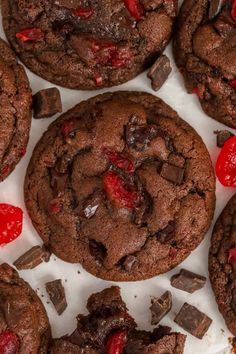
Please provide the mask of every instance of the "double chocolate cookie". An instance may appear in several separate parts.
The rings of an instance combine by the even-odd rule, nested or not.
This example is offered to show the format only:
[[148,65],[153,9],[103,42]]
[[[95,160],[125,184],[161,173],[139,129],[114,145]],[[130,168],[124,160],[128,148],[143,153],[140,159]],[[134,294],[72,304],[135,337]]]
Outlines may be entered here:
[[0,83],[0,181],[3,181],[12,171],[25,153],[28,141],[31,122],[31,92],[26,74],[22,65],[18,64],[17,60],[14,54],[5,42],[0,38],[0,74],[1,78]]
[[97,96],[79,104],[62,116],[52,124],[36,146],[28,168],[25,183],[25,200],[29,214],[36,229],[47,247],[60,258],[68,262],[79,262],[90,272],[96,276],[106,279],[129,281],[145,279],[170,270],[185,259],[201,242],[210,224],[214,210],[215,200],[215,179],[210,158],[206,148],[198,134],[167,105],[161,100],[149,94],[137,92],[116,92]]
[[131,79],[151,65],[162,52],[168,43],[170,38],[177,9],[177,0],[56,0],[52,1],[46,0],[34,1],[16,0],[12,1],[6,0],[1,1],[4,30],[10,43],[21,59],[32,71],[45,79],[65,87],[77,89],[95,89],[100,87],[111,86],[123,83]]
[[161,354],[165,353],[172,354],[181,354],[183,353],[186,336],[180,333],[173,333],[169,327],[158,326],[152,333],[150,332],[136,330],[136,324],[134,320],[128,313],[125,304],[120,295],[120,289],[117,287],[111,287],[93,295],[88,299],[87,306],[89,312],[88,316],[80,315],[77,318],[78,321],[76,330],[69,336],[54,340],[50,349],[50,354],[77,354],[81,353],[88,354],[112,354],[116,353],[135,354]]
[[213,231],[209,256],[209,268],[210,278],[212,286],[220,312],[221,312],[230,331],[236,336],[236,256],[236,195],[234,195],[223,210],[216,223]]
[[42,303],[36,294],[24,280],[20,278],[15,270],[5,263],[0,266],[0,353],[6,353],[29,354],[46,354],[51,334],[48,318]]
[[184,77],[186,87],[189,93],[196,93],[199,97],[202,107],[207,114],[220,122],[236,129],[236,22],[236,4],[235,0],[184,0],[179,16],[177,29],[174,41],[174,54],[177,65]]

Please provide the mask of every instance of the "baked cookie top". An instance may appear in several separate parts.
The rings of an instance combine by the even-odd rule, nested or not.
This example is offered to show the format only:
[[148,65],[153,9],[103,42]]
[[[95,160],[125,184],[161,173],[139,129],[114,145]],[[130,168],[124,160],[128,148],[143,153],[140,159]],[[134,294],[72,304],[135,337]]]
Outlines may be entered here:
[[97,276],[106,279],[129,281],[145,279],[169,270],[184,260],[201,241],[210,224],[214,210],[215,200],[215,179],[210,158],[205,145],[194,129],[185,122],[163,101],[149,94],[137,92],[119,92],[103,94],[80,103],[62,116],[52,124],[36,146],[28,168],[25,183],[25,202],[33,224],[46,245],[59,257],[68,262],[80,262],[88,271]]
[[209,255],[209,268],[210,278],[212,286],[220,312],[221,312],[230,331],[236,336],[236,282],[235,278],[236,270],[236,194],[229,201],[217,220],[213,230]]
[[22,65],[18,64],[15,54],[12,51],[4,41],[0,38],[0,74],[1,78],[0,83],[0,181],[3,181],[12,171],[25,153],[28,141],[31,122],[31,88],[30,90],[28,79]]
[[168,351],[169,354],[181,354],[183,353],[186,336],[180,333],[171,332],[171,328],[160,326],[152,332],[140,331],[136,330],[136,323],[127,311],[126,306],[121,297],[119,287],[113,286],[90,296],[87,303],[87,308],[89,312],[88,316],[80,315],[77,318],[78,321],[76,330],[71,335],[53,341],[50,350],[50,354],[62,354],[66,353],[71,354],[106,354],[114,353],[116,347],[116,352],[130,354],[160,354]]
[[47,315],[43,305],[40,299],[27,283],[19,277],[17,272],[7,264],[2,264],[0,267],[0,346],[4,353],[31,354],[46,354],[51,333]]
[[184,0],[178,19],[177,29],[174,40],[174,54],[176,62],[180,70],[184,77],[186,87],[189,93],[196,93],[199,97],[200,102],[204,111],[213,118],[233,128],[236,128],[236,40],[236,12],[235,8],[236,4],[233,0],[214,1],[202,0]]
[[95,89],[100,87],[111,86],[123,83],[131,79],[141,72],[159,56],[166,46],[170,38],[177,9],[177,0],[50,0],[30,1],[20,0],[1,0],[3,23],[4,29],[10,43],[21,59],[32,71],[45,79],[65,87],[77,89]]

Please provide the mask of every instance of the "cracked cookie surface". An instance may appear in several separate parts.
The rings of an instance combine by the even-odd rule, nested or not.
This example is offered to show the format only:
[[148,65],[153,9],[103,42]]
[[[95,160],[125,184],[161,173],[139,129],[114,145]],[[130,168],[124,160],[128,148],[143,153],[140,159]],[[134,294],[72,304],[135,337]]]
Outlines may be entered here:
[[212,235],[211,246],[209,254],[209,269],[210,279],[218,307],[223,316],[228,327],[231,332],[236,336],[236,282],[235,280],[236,266],[236,195],[235,194],[229,201],[219,217],[214,227]]
[[50,327],[47,315],[43,305],[41,301],[37,295],[25,281],[19,277],[17,272],[7,264],[1,264],[0,269],[0,348],[5,353],[32,354],[46,354],[51,333]]
[[236,6],[235,0],[212,1],[204,0],[185,0],[180,11],[174,43],[174,54],[177,65],[184,77],[186,87],[189,93],[196,93],[198,96],[203,109],[209,116],[233,128],[236,128],[236,26],[236,15],[232,8]]
[[3,181],[13,170],[25,153],[28,141],[31,122],[31,88],[30,90],[28,79],[22,65],[18,64],[15,55],[5,42],[1,38],[0,40],[0,112],[0,181]]
[[120,84],[133,78],[153,63],[162,52],[168,43],[172,32],[173,24],[177,10],[177,0],[95,0],[79,0],[67,1],[63,0],[17,1],[1,0],[2,13],[4,30],[10,43],[23,62],[34,72],[45,79],[64,87],[79,89],[93,89]]
[[50,350],[50,354],[62,354],[66,353],[71,354],[97,354],[114,353],[137,354],[160,354],[164,353],[173,354],[181,354],[183,353],[186,336],[180,333],[171,332],[171,328],[162,326],[157,327],[153,332],[141,331],[136,329],[137,326],[134,320],[128,313],[126,306],[121,297],[119,287],[113,286],[90,296],[87,303],[87,308],[89,312],[88,316],[78,315],[77,320],[77,328],[70,336],[66,336],[59,339],[53,340]]
[[25,181],[25,201],[29,214],[36,229],[46,245],[59,257],[68,262],[80,262],[86,270],[99,277],[106,279],[128,281],[145,279],[169,270],[185,259],[200,243],[211,222],[215,203],[215,179],[209,155],[203,142],[194,129],[185,122],[167,105],[161,100],[149,94],[134,92],[116,92],[103,94],[80,103],[62,116],[52,124],[36,146],[29,164]]

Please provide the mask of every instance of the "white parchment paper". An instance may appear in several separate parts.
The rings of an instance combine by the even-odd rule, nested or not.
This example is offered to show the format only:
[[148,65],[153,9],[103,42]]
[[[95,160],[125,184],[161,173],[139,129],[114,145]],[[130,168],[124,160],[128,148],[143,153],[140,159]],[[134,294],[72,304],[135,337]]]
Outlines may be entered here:
[[[224,321],[218,311],[210,285],[209,280],[204,288],[191,295],[171,287],[170,282],[171,275],[177,273],[181,267],[191,270],[208,277],[208,252],[211,233],[210,229],[201,245],[178,267],[170,272],[146,281],[127,283],[118,283],[122,290],[122,295],[127,304],[131,314],[135,317],[140,329],[151,330],[149,309],[151,296],[159,296],[166,290],[171,290],[173,297],[173,307],[170,313],[162,320],[161,324],[169,325],[175,330],[186,332],[172,322],[176,313],[185,301],[195,306],[207,314],[213,319],[213,323],[202,341],[188,334],[185,350],[185,354],[229,354],[232,350],[228,339],[232,336],[225,326]],[[23,271],[19,273],[37,292],[46,307],[50,320],[54,336],[60,336],[73,331],[76,325],[76,314],[81,313],[86,313],[86,302],[89,295],[111,285],[113,283],[97,279],[82,269],[79,264],[68,264],[52,256],[50,262],[42,264],[33,270]],[[95,92],[81,91],[76,91],[60,88],[63,104],[63,113],[82,100],[106,91],[127,90],[147,91],[163,99],[178,112],[181,117],[194,127],[201,136],[206,144],[211,155],[214,165],[219,150],[216,146],[216,139],[213,131],[227,128],[204,114],[196,96],[187,94],[183,85],[183,81],[174,64],[170,44],[166,51],[172,62],[172,73],[167,81],[158,93],[153,92],[145,73],[124,85],[110,89],[106,89]],[[23,185],[26,168],[35,145],[47,127],[56,117],[50,119],[33,120],[29,144],[27,149],[27,153],[15,170],[0,186],[0,202],[4,202],[19,206],[24,210],[24,225],[22,235],[12,243],[0,249],[0,263],[7,262],[11,264],[18,257],[32,246],[42,243],[32,226],[26,211],[23,198]],[[45,282],[62,277],[68,302],[68,309],[59,317],[49,300],[44,287]],[[226,188],[217,183],[217,202],[214,222],[230,197],[236,190],[232,188]],[[33,93],[45,88],[56,86],[27,71]],[[0,22],[0,37],[5,37]]]

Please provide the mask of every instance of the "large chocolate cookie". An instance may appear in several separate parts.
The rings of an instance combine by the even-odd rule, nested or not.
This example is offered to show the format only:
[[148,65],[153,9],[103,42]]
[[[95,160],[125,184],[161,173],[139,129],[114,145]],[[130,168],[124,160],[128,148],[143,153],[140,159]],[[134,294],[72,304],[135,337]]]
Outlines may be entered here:
[[170,38],[177,9],[177,0],[52,0],[29,1],[21,0],[1,0],[4,29],[9,41],[24,63],[34,72],[40,76],[59,85],[76,89],[95,89],[99,87],[116,85],[131,79],[141,72],[159,56],[166,46]]
[[206,148],[198,134],[169,107],[161,100],[149,94],[133,92],[116,92],[97,96],[79,104],[55,121],[37,144],[29,165],[25,181],[25,200],[32,222],[46,245],[59,257],[68,262],[80,262],[89,272],[104,279],[123,280],[135,280],[148,278],[171,269],[185,259],[200,243],[211,222],[215,203],[215,179],[209,155]]
[[29,354],[46,354],[49,340],[51,336],[51,333],[47,315],[41,301],[36,294],[24,280],[20,278],[15,270],[5,263],[0,266],[0,353],[6,353]]
[[12,171],[25,153],[28,141],[31,122],[31,92],[26,74],[23,67],[17,63],[16,57],[12,51],[2,39],[0,39],[0,74],[1,78],[0,83],[0,181],[3,181]]
[[186,87],[189,93],[195,92],[199,97],[202,107],[207,114],[220,122],[236,129],[236,23],[235,0],[185,0],[180,11],[178,22],[178,26],[174,41],[174,55],[178,66],[184,77]]
[[222,314],[229,329],[236,336],[236,195],[234,195],[223,210],[214,227],[209,255],[209,267],[210,279],[219,309]]
[[120,289],[117,287],[111,287],[93,295],[88,299],[87,306],[89,312],[88,316],[80,315],[77,318],[77,329],[69,336],[54,340],[51,346],[50,354],[101,354],[108,353],[145,354],[161,354],[165,353],[172,354],[181,354],[183,353],[186,336],[180,333],[172,333],[170,328],[161,326],[155,329],[154,332],[136,331],[136,324],[132,317],[128,314],[125,304],[120,295]]

